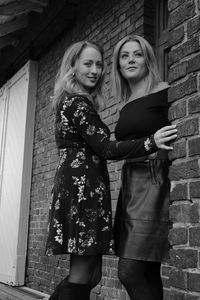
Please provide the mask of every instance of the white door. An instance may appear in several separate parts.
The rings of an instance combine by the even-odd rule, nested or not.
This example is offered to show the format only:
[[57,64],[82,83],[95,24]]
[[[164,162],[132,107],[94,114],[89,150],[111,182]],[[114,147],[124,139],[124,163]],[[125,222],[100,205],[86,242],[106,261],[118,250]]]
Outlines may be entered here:
[[0,203],[1,201],[1,186],[2,178],[3,160],[3,155],[4,139],[5,133],[6,117],[7,99],[6,94],[7,90],[5,86],[1,89],[0,90]]
[[1,137],[0,160],[0,243],[0,281],[12,285],[24,285],[26,255],[30,194],[32,158],[34,123],[34,117],[36,93],[37,71],[37,63],[30,61],[4,86],[4,100],[0,102],[4,112],[0,112],[0,133]]

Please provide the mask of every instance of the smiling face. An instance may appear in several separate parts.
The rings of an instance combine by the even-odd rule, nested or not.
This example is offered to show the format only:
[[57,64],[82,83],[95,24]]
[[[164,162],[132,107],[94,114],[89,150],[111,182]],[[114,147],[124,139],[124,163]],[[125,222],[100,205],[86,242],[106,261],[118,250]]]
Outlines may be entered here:
[[144,78],[148,73],[148,69],[147,68],[142,50],[139,43],[135,41],[129,41],[124,44],[121,48],[119,54],[119,66],[120,72],[123,78],[125,78],[128,82],[133,81],[137,82]]
[[83,91],[84,92],[91,93],[97,84],[98,81],[102,74],[103,68],[102,54],[96,49],[92,47],[86,47],[82,52],[77,62],[77,64],[75,74],[76,80],[79,85]]

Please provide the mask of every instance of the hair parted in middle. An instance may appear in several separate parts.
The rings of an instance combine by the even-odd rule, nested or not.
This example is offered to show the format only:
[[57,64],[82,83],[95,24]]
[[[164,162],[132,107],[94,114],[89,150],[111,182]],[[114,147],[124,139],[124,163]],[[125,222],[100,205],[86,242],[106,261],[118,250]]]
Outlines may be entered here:
[[122,39],[116,44],[113,55],[112,72],[111,78],[112,80],[112,94],[119,102],[120,100],[127,101],[131,94],[131,91],[128,82],[121,74],[119,64],[119,57],[122,46],[128,42],[132,41],[136,42],[140,45],[148,71],[148,90],[145,92],[149,93],[154,86],[158,83],[161,82],[161,78],[158,69],[157,63],[154,52],[152,47],[147,40],[140,36],[136,35],[128,35]]
[[68,47],[64,54],[59,71],[57,73],[54,87],[53,106],[55,107],[59,104],[61,94],[65,91],[68,95],[77,94],[89,96],[81,90],[81,88],[76,80],[76,76],[75,76],[77,64],[79,58],[83,50],[88,47],[91,47],[99,51],[102,57],[103,68],[102,69],[102,73],[93,92],[94,96],[94,105],[97,110],[104,107],[103,85],[105,76],[105,70],[106,66],[104,61],[103,50],[98,44],[86,41],[80,41],[75,43]]

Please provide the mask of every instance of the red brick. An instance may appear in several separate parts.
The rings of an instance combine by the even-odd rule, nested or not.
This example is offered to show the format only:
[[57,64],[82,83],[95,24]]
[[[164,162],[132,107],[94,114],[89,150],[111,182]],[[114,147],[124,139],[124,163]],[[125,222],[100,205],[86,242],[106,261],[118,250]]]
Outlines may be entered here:
[[197,91],[197,77],[195,76],[191,76],[183,82],[180,83],[170,88],[168,94],[168,100],[171,102],[182,98],[185,96],[190,95]]
[[184,142],[174,142],[170,144],[173,146],[173,151],[169,151],[169,158],[170,160],[174,160],[178,158],[181,158],[186,157],[186,141],[182,141]]
[[188,106],[188,110],[189,114],[192,114],[200,112],[200,97],[197,96],[189,100]]
[[190,294],[187,293],[186,296],[186,300],[200,300],[200,296],[196,295]]
[[162,263],[161,270],[161,275],[165,277],[169,277],[169,272],[170,274],[171,267],[166,264],[167,265],[163,264]]
[[169,33],[169,38],[168,43],[169,47],[174,46],[179,43],[183,41],[184,39],[184,26],[182,26],[176,29],[171,30]]
[[183,184],[179,183],[181,184],[176,184],[174,188],[172,190],[170,196],[171,201],[184,200],[188,200],[187,189],[187,183]]
[[191,247],[194,246],[199,247],[200,245],[200,227],[191,227],[193,228],[189,228],[189,244]]
[[198,126],[199,121],[198,118],[194,118],[182,122],[178,124],[177,128],[178,132],[177,131],[178,135],[177,139],[178,138],[184,137],[188,136],[191,136],[199,133],[199,124]]
[[170,273],[170,286],[173,287],[181,289],[183,289],[187,288],[187,273],[183,271],[178,269],[179,270],[175,269],[172,269]]
[[179,62],[180,58],[182,59],[187,56],[191,54],[196,53],[198,50],[199,52],[199,39],[196,37],[193,38],[185,42],[179,46],[178,46],[173,50],[170,51],[169,56],[169,65],[171,65],[177,62]]
[[200,138],[195,138],[191,140],[190,139],[188,144],[189,150],[189,156],[199,155],[200,153]]
[[198,178],[200,175],[200,168],[198,162],[198,160],[191,160],[193,161],[188,161],[180,163],[175,165],[175,164],[170,167],[170,170],[169,175],[171,180],[178,180],[183,179]]
[[180,101],[182,102],[176,103],[176,102],[171,105],[169,109],[169,114],[168,112],[169,120],[171,121],[181,118],[185,117],[187,112],[186,109],[186,101]]
[[198,53],[198,55],[194,57],[189,60],[188,59],[187,72],[188,74],[192,72],[199,71],[200,60],[200,56]]
[[190,215],[191,205],[189,204],[181,204],[179,205],[171,205],[169,210],[170,214],[170,220],[174,223],[189,223],[190,221]]
[[195,14],[195,5],[194,1],[190,0],[192,1],[187,1],[187,2],[181,5],[175,10],[170,14],[169,19],[168,25],[169,29],[171,29],[181,24],[188,19],[194,16]]
[[199,203],[195,203],[191,205],[190,216],[190,222],[193,223],[199,223],[200,221],[200,205]]
[[172,82],[183,77],[187,74],[187,65],[188,65],[187,61],[184,62],[179,64],[171,68],[170,68],[168,77],[169,83],[173,83]]
[[172,289],[170,293],[170,300],[186,300],[186,293],[185,293],[182,291],[178,290],[174,290]]
[[184,0],[168,0],[168,8],[169,12],[170,12],[175,9],[179,6],[184,3]]
[[193,268],[197,268],[198,262],[198,250],[189,249],[181,248],[183,249],[178,248],[180,249],[172,249],[170,252],[170,257],[171,261],[175,267],[183,269]]
[[190,182],[189,187],[190,197],[193,198],[200,198],[200,181],[195,181],[197,182]]
[[197,33],[198,34],[199,34],[200,28],[200,17],[199,15],[197,16],[189,21],[188,20],[187,29],[187,33],[189,39],[192,35],[193,35]]
[[187,244],[188,240],[188,232],[187,228],[172,228],[170,231],[169,236],[169,240],[171,245],[182,245]]
[[200,273],[198,272],[191,272],[193,273],[189,273],[188,276],[188,290],[198,292],[200,292]]

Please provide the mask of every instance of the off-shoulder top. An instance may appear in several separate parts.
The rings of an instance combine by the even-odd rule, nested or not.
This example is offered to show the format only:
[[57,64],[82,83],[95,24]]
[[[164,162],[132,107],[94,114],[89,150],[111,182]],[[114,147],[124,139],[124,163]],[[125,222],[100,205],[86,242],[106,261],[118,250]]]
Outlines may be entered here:
[[126,104],[121,110],[119,118],[115,130],[115,136],[118,141],[125,140],[140,138],[153,134],[161,128],[170,124],[168,120],[168,109],[169,105],[167,99],[167,89],[163,89],[155,93],[149,94],[131,101]]

